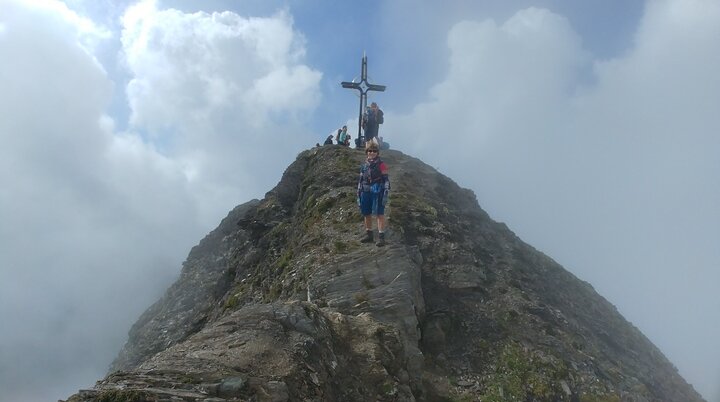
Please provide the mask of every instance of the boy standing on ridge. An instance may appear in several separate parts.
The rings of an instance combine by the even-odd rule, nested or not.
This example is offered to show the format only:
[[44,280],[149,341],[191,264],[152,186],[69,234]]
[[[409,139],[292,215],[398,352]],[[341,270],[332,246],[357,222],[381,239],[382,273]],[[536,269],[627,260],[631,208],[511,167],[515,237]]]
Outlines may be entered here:
[[378,241],[375,246],[381,247],[385,245],[385,226],[384,209],[389,197],[389,193],[390,185],[387,166],[379,157],[379,147],[375,141],[366,142],[366,153],[367,157],[365,162],[361,167],[358,184],[358,188],[357,192],[360,211],[364,218],[364,224],[366,233],[361,242],[366,243],[370,243],[374,241],[373,237],[372,216],[375,215],[377,219],[378,235]]

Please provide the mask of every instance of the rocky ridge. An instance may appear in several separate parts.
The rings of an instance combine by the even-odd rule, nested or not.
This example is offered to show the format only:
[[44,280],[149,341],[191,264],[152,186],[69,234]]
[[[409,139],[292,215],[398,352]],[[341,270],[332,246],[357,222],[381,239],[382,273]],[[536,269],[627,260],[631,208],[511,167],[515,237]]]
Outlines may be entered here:
[[70,397],[67,402],[138,401],[594,401],[703,401],[660,351],[591,287],[518,238],[504,224],[493,221],[479,206],[475,195],[418,160],[396,151],[384,151],[381,156],[389,164],[393,189],[387,211],[389,227],[387,248],[359,243],[362,227],[355,200],[355,178],[364,153],[335,145],[303,151],[265,198],[238,206],[190,252],[177,282],[141,316],[106,378]]

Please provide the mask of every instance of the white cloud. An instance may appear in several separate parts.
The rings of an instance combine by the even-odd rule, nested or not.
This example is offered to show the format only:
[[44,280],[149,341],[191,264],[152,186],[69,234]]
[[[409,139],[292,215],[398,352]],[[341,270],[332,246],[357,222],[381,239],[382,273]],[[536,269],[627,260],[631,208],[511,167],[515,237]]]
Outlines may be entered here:
[[172,9],[159,10],[154,1],[144,1],[128,9],[123,18],[122,42],[126,63],[132,77],[127,87],[133,127],[147,132],[155,144],[174,159],[182,163],[198,197],[208,224],[215,224],[219,217],[218,211],[226,211],[239,200],[262,195],[267,189],[267,184],[277,180],[285,167],[299,150],[307,147],[301,134],[307,130],[308,119],[320,100],[319,91],[320,73],[301,63],[304,56],[304,38],[293,29],[293,20],[286,10],[266,18],[246,18],[231,12],[213,13],[197,12],[191,14]]
[[[615,216],[598,231],[603,236],[616,236],[612,249],[624,251],[625,261],[611,262],[607,256],[600,256],[599,261],[607,264],[615,275],[631,271],[630,283],[615,289],[605,285],[611,298],[620,301],[630,292],[641,290],[646,296],[633,303],[629,300],[624,309],[635,323],[649,335],[710,401],[720,397],[715,386],[720,375],[717,354],[713,357],[707,355],[720,335],[720,321],[711,317],[710,311],[720,306],[720,298],[711,283],[720,283],[720,275],[716,268],[720,262],[720,251],[710,244],[720,237],[720,191],[709,184],[720,177],[717,155],[720,150],[720,122],[716,117],[720,104],[720,41],[720,2],[699,0],[650,2],[636,36],[634,50],[621,59],[596,63],[598,85],[583,96],[576,110],[578,123],[601,153],[585,160],[584,170],[598,179],[587,198],[618,190],[603,197],[608,206],[597,211]],[[612,225],[619,225],[622,220],[635,223],[625,234],[614,233]],[[679,324],[668,329],[668,322]]]
[[[133,197],[138,197],[136,183],[117,180],[133,165],[132,161],[114,165],[109,153],[116,152],[103,110],[109,101],[112,84],[91,54],[87,44],[107,37],[103,31],[54,2],[26,3],[7,1],[0,4],[0,16],[5,27],[0,46],[0,59],[13,62],[0,63],[0,109],[4,111],[0,124],[0,180],[3,184],[0,201],[4,221],[0,227],[0,319],[6,323],[0,331],[3,348],[0,363],[0,387],[11,400],[45,400],[62,396],[43,392],[70,392],[72,382],[88,383],[105,369],[107,362],[123,340],[123,333],[134,317],[152,298],[151,294],[168,281],[180,257],[167,252],[172,241],[189,242],[176,236],[156,249],[149,248],[147,239],[161,234],[161,228],[146,225],[142,212],[149,199],[133,203]],[[163,183],[172,178],[166,172],[150,167],[134,180]],[[187,235],[189,225],[175,225],[172,219],[161,222]],[[155,279],[138,281],[137,270],[146,270]],[[152,199],[157,193],[146,191],[142,196]],[[64,371],[71,366],[77,367],[77,371]],[[146,295],[131,298],[130,294]]]
[[131,77],[127,90],[134,122],[129,132],[119,133],[107,111],[115,84],[93,55],[95,45],[112,38],[106,31],[57,2],[4,2],[0,3],[0,59],[13,61],[0,64],[0,107],[4,117],[0,121],[0,210],[5,211],[0,229],[0,322],[0,344],[13,346],[0,349],[0,389],[12,400],[46,400],[65,396],[101,377],[122,343],[133,320],[177,274],[185,254],[232,207],[268,190],[298,151],[306,147],[301,138],[287,137],[284,132],[301,132],[298,125],[317,105],[320,74],[301,63],[304,53],[303,37],[292,29],[292,18],[284,11],[271,18],[243,18],[232,13],[186,14],[173,10],[158,10],[152,2],[141,3],[125,15],[122,43]]
[[250,105],[257,105],[261,109],[266,109],[279,113],[293,111],[306,111],[311,110],[316,106],[318,99],[314,96],[306,98],[308,94],[314,94],[313,88],[318,82],[318,74],[305,66],[298,66],[291,69],[285,68],[276,69],[265,76],[255,81],[253,87],[249,90],[247,98]]
[[145,1],[129,9],[124,18],[123,43],[128,67],[134,76],[128,86],[129,99],[133,112],[132,122],[138,127],[197,127],[197,124],[206,124],[219,114],[240,115],[233,123],[257,127],[268,124],[268,113],[272,110],[282,113],[313,111],[319,100],[317,88],[321,74],[299,63],[304,53],[304,39],[292,29],[292,19],[286,11],[269,18],[244,18],[232,12],[187,14],[174,9],[158,10],[153,1]]
[[[60,1],[52,0],[23,0],[23,8],[37,15],[41,15],[53,22],[58,22],[40,28],[48,30],[55,30],[56,35],[63,36],[67,38],[72,37],[75,42],[90,55],[100,42],[109,38],[112,36],[111,32],[107,29],[94,23],[91,19],[81,16],[68,8],[66,4]],[[7,0],[9,13],[14,13],[13,9],[18,10],[10,3],[19,3],[19,0]]]
[[[702,0],[686,1],[649,1],[632,49],[614,60],[592,60],[565,19],[546,10],[533,9],[520,11],[504,23],[467,21],[454,25],[447,38],[452,60],[446,78],[431,90],[431,101],[417,105],[410,115],[387,114],[385,129],[394,134],[392,144],[418,155],[461,183],[476,190],[481,204],[520,233],[525,240],[556,258],[569,269],[590,282],[659,345],[687,378],[692,378],[700,391],[712,396],[720,370],[716,359],[707,359],[703,350],[711,350],[720,330],[717,320],[708,322],[710,311],[689,306],[719,306],[718,294],[708,283],[720,283],[716,268],[720,262],[720,252],[706,242],[720,238],[720,192],[712,185],[720,175],[717,155],[720,151],[720,121],[716,118],[720,96],[720,3]],[[688,324],[668,329],[668,322]],[[688,341],[703,347],[687,347]]]
[[[482,22],[467,21],[456,24],[448,34],[448,46],[451,51],[450,66],[447,78],[431,90],[433,102],[418,105],[413,115],[399,121],[398,126],[423,126],[423,131],[389,130],[395,132],[413,133],[412,137],[398,139],[411,149],[419,149],[437,141],[433,148],[440,151],[443,158],[457,152],[457,142],[483,143],[495,137],[512,136],[535,136],[538,125],[556,124],[567,98],[582,71],[582,66],[588,62],[588,57],[581,49],[580,40],[563,18],[544,10],[531,8],[520,12],[500,26],[490,20]],[[475,156],[475,151],[471,148],[465,157]]]
[[0,4],[0,16],[6,29],[0,40],[0,59],[13,62],[0,63],[0,108],[4,113],[0,123],[0,182],[4,183],[0,197],[0,210],[4,210],[0,238],[0,318],[5,324],[0,331],[3,348],[0,363],[0,386],[9,400],[46,400],[69,395],[77,386],[88,385],[105,371],[108,363],[122,343],[128,326],[176,273],[182,258],[177,247],[188,248],[192,243],[188,236],[197,236],[198,225],[181,170],[128,133],[122,137],[112,132],[113,124],[104,113],[110,99],[112,84],[86,44],[107,38],[106,32],[54,2],[22,3],[11,1]]

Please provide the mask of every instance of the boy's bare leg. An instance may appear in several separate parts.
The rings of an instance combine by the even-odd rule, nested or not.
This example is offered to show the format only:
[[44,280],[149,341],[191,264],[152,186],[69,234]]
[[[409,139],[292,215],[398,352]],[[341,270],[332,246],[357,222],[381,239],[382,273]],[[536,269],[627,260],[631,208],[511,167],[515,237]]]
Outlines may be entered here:
[[364,221],[365,229],[370,231],[373,229],[372,222],[372,215],[368,215],[364,216]]

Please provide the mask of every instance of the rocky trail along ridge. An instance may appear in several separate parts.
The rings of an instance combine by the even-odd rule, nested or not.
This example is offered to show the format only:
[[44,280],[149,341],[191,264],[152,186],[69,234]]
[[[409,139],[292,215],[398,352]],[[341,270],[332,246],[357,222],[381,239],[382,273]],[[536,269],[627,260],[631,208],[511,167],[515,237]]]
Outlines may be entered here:
[[106,378],[70,397],[67,402],[156,401],[581,401],[692,402],[702,400],[660,351],[592,287],[522,241],[502,223],[495,222],[479,207],[475,194],[418,160],[397,151],[383,151],[381,156],[389,166],[392,190],[386,213],[389,227],[387,247],[359,243],[363,231],[356,203],[357,171],[365,155],[360,151],[336,145],[304,150],[287,169],[278,185],[263,198],[238,206],[190,252],[178,280],[140,317]]

